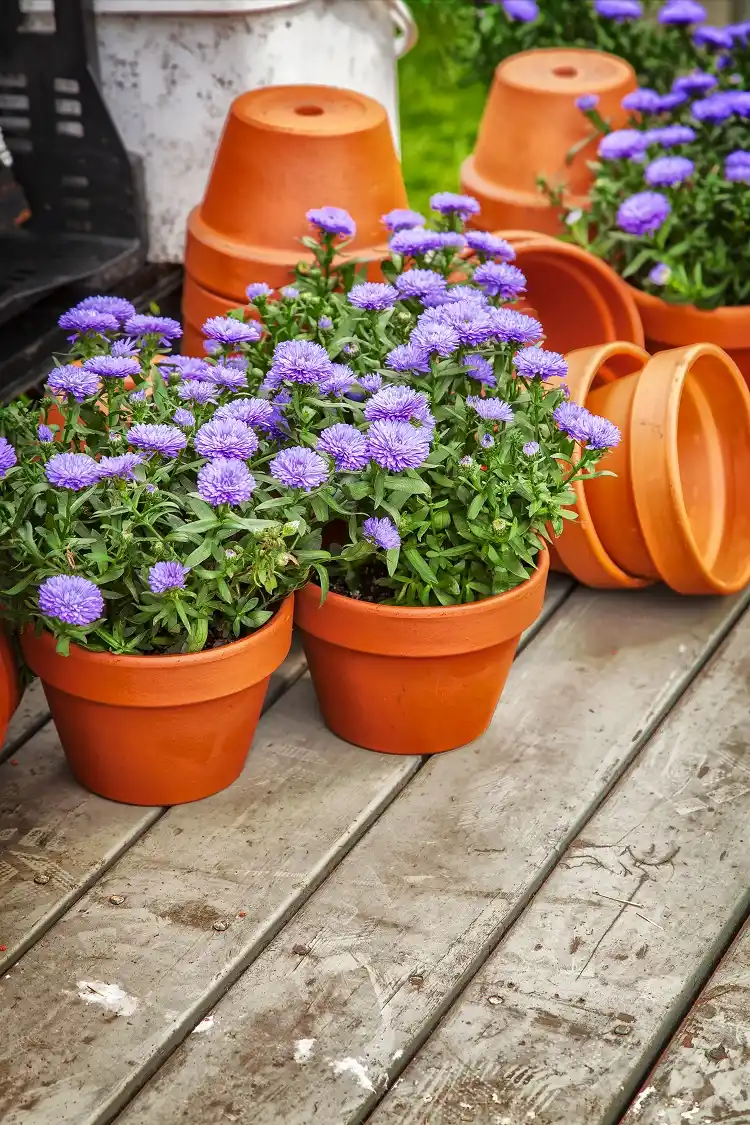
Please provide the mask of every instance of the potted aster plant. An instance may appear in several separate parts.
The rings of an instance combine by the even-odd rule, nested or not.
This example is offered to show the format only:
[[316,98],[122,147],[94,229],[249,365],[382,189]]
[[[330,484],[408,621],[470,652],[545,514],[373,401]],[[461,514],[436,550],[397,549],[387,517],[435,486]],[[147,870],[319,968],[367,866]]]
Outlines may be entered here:
[[[316,516],[327,529],[328,560],[316,561],[316,579],[297,594],[297,618],[324,720],[341,738],[366,748],[396,753],[430,753],[462,746],[486,729],[503,687],[520,635],[540,613],[549,563],[545,541],[575,517],[573,484],[596,475],[596,464],[620,438],[616,427],[584,410],[576,415],[575,436],[566,415],[565,358],[542,347],[543,325],[509,305],[525,292],[525,279],[507,242],[483,231],[464,232],[465,219],[478,211],[472,198],[443,192],[431,199],[437,221],[429,228],[422,215],[401,209],[384,216],[391,251],[382,268],[387,281],[357,283],[344,290],[325,235],[312,240],[313,264],[298,268],[294,287],[275,300],[268,287],[252,286],[249,295],[267,330],[257,342],[224,342],[216,323],[205,326],[215,363],[247,362],[248,392],[226,408],[241,417],[267,396],[289,471],[307,475],[322,457],[335,485],[316,499]],[[242,309],[226,318],[244,323]]]
[[[269,677],[286,656],[291,639],[293,591],[307,580],[309,568],[321,555],[313,508],[327,485],[327,462],[314,453],[305,473],[282,460],[270,437],[274,409],[267,401],[241,419],[230,412],[235,386],[247,386],[244,372],[231,363],[215,365],[210,382],[188,366],[169,368],[168,343],[181,329],[167,318],[119,312],[102,299],[62,317],[74,338],[70,361],[53,367],[39,421],[39,404],[14,403],[0,410],[0,557],[4,617],[19,631],[26,662],[41,678],[60,737],[74,774],[90,789],[112,799],[150,806],[190,801],[224,788],[240,773],[253,736]],[[157,356],[163,361],[165,377],[151,363]]]

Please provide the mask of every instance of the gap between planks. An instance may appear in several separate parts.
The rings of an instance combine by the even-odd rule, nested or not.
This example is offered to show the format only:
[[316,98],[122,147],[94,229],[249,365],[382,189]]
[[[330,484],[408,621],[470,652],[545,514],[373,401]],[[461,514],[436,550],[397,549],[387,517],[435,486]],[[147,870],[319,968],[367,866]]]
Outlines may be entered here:
[[[210,1013],[203,1032],[188,1037],[118,1118],[118,1125],[211,1125],[229,1120],[256,1125],[352,1125],[363,1120],[408,1063],[541,886],[559,858],[635,760],[649,738],[727,634],[748,601],[748,593],[729,601],[680,599],[656,589],[637,595],[598,594],[578,589],[515,667],[488,733],[473,746],[432,759],[211,1012],[210,1006],[226,989],[208,989],[197,1012]],[[121,1079],[120,1096],[107,1091],[86,1125],[107,1122],[127,1094],[127,1079]],[[103,1083],[116,1081],[110,1049],[96,1052]],[[154,1057],[143,1062],[142,1076],[159,1065]]]
[[[338,742],[319,724],[309,682],[292,691],[291,707],[302,715],[287,717],[286,707],[272,709],[262,721],[243,776],[230,790],[195,805],[169,810],[140,810],[107,802],[81,791],[58,762],[56,786],[66,787],[75,805],[77,842],[83,853],[77,877],[55,869],[55,860],[43,855],[44,871],[76,885],[62,888],[48,884],[42,889],[56,901],[10,954],[14,960],[94,883],[92,891],[3,979],[4,1005],[12,1004],[9,994],[16,979],[27,971],[38,978],[52,972],[49,951],[60,951],[59,971],[65,978],[72,963],[63,950],[71,939],[86,967],[81,978],[104,970],[100,964],[120,922],[142,928],[146,917],[162,934],[167,947],[178,927],[183,938],[178,957],[189,956],[197,938],[211,942],[203,969],[211,978],[213,962],[224,962],[218,987],[227,987],[248,961],[280,927],[420,767],[423,759],[372,755]],[[174,1046],[201,1017],[191,1006],[181,1012],[183,996],[179,988],[166,1043]],[[550,582],[543,615],[523,639],[525,644],[565,599],[573,584],[557,575]],[[28,1085],[26,1073],[20,1086],[13,1080],[0,1084],[0,1113],[7,1109],[28,1122],[21,1093]],[[211,925],[226,918],[250,934],[236,953],[234,931],[223,937]],[[36,835],[43,848],[62,843],[49,821]],[[28,914],[28,881],[17,883],[16,910]],[[240,910],[246,904],[245,879],[254,877],[252,909]],[[28,990],[15,1010],[21,1026],[28,1011]],[[73,980],[74,1006],[88,1018],[95,1014],[76,994]],[[16,795],[11,811],[28,816],[28,804]],[[252,813],[257,811],[260,824],[258,844],[252,839]],[[108,896],[124,891],[125,903],[114,910]],[[149,960],[149,938],[132,943]],[[9,901],[6,894],[5,912],[0,904],[0,926],[7,925]],[[292,816],[280,807],[283,796],[291,796]],[[66,1110],[76,1115],[79,1109],[65,1096]],[[85,849],[92,850],[92,820],[94,861],[86,863]],[[273,817],[263,826],[263,817],[270,803]],[[262,837],[264,828],[272,841],[269,852]],[[81,1119],[58,1116],[59,1106],[52,1115],[56,1121]],[[107,880],[96,882],[120,859]],[[274,884],[271,904],[264,883]],[[65,841],[66,856],[71,854],[70,838]],[[257,866],[242,868],[254,856]],[[262,920],[254,934],[255,914]]]

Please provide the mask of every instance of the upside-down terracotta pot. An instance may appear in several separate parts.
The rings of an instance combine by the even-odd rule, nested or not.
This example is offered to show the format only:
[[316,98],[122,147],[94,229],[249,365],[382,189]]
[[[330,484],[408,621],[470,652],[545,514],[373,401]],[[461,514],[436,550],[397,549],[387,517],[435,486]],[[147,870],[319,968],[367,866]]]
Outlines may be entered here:
[[204,339],[202,327],[208,318],[226,316],[230,309],[246,306],[247,299],[232,301],[225,297],[218,296],[197,283],[190,275],[186,274],[184,278],[182,300],[182,313],[183,335],[181,341],[181,351],[183,355],[205,358]]
[[628,286],[638,308],[650,351],[656,351],[708,341],[725,350],[736,363],[748,384],[750,384],[750,306],[723,307],[712,310],[700,310],[690,305],[677,305],[666,302],[656,296]]
[[[554,187],[566,185],[565,204],[572,208],[585,207],[593,176],[587,164],[595,157],[598,135],[574,102],[582,94],[598,94],[600,115],[615,128],[627,124],[627,113],[620,105],[623,97],[638,86],[633,68],[621,58],[600,51],[571,48],[551,48],[526,51],[509,58],[498,65],[480,126],[475,152],[464,162],[461,172],[462,188],[480,201],[481,211],[475,222],[486,229],[519,227],[554,234],[561,232],[561,219],[537,184],[541,175]],[[577,146],[576,154],[568,164],[569,153]]]
[[347,209],[357,224],[356,234],[346,248],[347,255],[367,263],[378,263],[388,251],[381,215],[393,208],[407,206],[401,171],[385,109],[377,101],[353,91],[323,86],[281,86],[258,89],[242,95],[232,103],[201,204],[192,210],[188,220],[185,265],[189,279],[214,297],[227,300],[224,309],[246,301],[245,290],[250,282],[266,281],[274,289],[290,283],[296,263],[312,255],[300,245],[300,238],[310,232],[304,216],[309,209],[331,204]]
[[516,251],[516,264],[527,277],[527,292],[517,305],[525,311],[533,311],[544,326],[546,347],[564,353],[579,348],[619,341],[643,345],[644,333],[636,302],[630,289],[606,262],[578,246],[531,231],[499,230],[497,234],[511,243]]
[[603,477],[575,486],[579,519],[568,523],[555,545],[565,567],[584,584],[604,588],[628,588],[660,580],[682,594],[730,594],[750,583],[750,392],[732,358],[711,343],[661,352],[649,360],[630,345],[616,345],[569,354],[567,380],[573,399],[620,426],[622,442],[602,459],[598,467],[616,473],[616,478]]
[[430,754],[457,748],[480,736],[488,727],[504,686],[522,632],[531,625],[542,609],[549,563],[546,549],[538,556],[538,568],[530,578],[511,591],[467,605],[431,608],[379,605],[330,593],[321,607],[321,589],[309,583],[297,596],[296,618],[324,721],[339,738],[367,749],[397,754]]
[[249,636],[226,645],[191,654],[133,656],[91,652],[72,644],[67,658],[56,653],[54,636],[46,631],[37,637],[30,629],[22,635],[23,652],[31,669],[40,677],[71,770],[86,788],[109,799],[137,805],[170,805],[193,801],[220,791],[239,777],[255,732],[270,677],[285,659],[291,644],[293,600],[290,595],[267,624]]
[[11,641],[0,626],[0,748],[3,742],[9,722],[18,704],[20,697],[20,688],[18,671]]

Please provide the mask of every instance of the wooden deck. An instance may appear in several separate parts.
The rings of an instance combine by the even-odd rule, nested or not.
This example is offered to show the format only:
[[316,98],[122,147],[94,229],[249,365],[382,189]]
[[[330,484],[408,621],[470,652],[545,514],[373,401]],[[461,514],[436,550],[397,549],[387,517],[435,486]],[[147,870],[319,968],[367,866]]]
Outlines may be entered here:
[[556,576],[550,583],[543,619],[526,639],[486,736],[463,750],[429,759],[371,754],[340,742],[323,727],[299,650],[277,675],[243,776],[231,789],[197,805],[151,810],[113,804],[84,792],[69,775],[38,684],[27,692],[0,757],[0,1121],[5,1125],[208,1125],[458,1125],[659,1125],[750,1124],[750,610],[750,592],[733,599],[681,599],[660,589],[619,595],[585,591]]

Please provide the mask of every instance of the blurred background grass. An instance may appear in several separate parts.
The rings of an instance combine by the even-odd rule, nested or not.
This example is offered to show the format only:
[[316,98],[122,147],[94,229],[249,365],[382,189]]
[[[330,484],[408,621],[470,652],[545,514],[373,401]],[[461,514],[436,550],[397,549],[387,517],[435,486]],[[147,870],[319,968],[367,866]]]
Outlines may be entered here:
[[410,0],[410,6],[419,27],[419,40],[415,48],[399,64],[402,163],[410,205],[424,213],[429,206],[429,196],[436,190],[458,190],[460,162],[471,152],[486,97],[486,88],[480,83],[461,85],[451,65],[451,25],[440,18],[439,0]]

